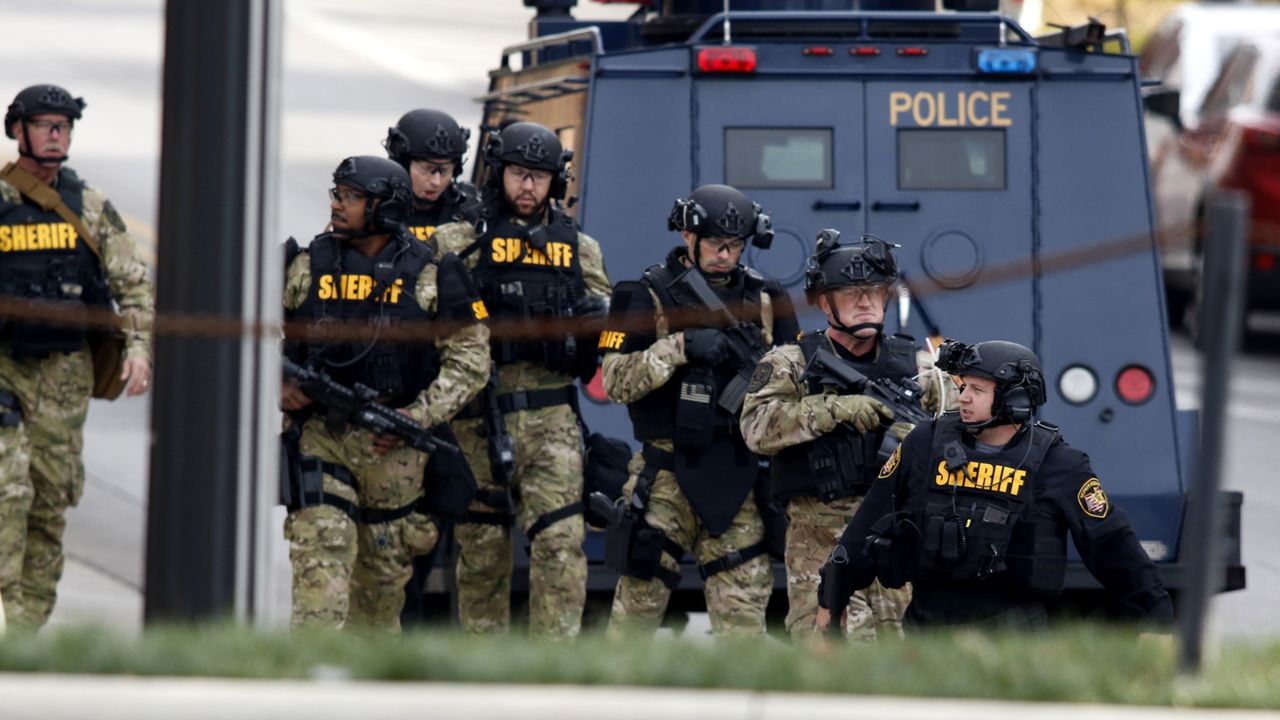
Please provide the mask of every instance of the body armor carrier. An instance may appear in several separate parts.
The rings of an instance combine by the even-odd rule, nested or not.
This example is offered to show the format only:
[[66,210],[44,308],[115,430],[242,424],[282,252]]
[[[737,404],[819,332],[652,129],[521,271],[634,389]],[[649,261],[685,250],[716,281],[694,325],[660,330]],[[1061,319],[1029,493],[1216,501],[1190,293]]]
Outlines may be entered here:
[[[94,305],[110,306],[111,298],[104,269],[94,253],[70,225],[53,210],[46,211],[30,202],[13,203],[0,201],[0,296],[67,304],[71,306]],[[78,351],[85,346],[86,330],[78,326],[27,324],[10,320],[4,322],[3,336],[8,339],[13,356],[17,358],[41,358],[53,353]],[[58,175],[57,188],[63,201],[75,215],[82,216],[84,185],[73,171],[63,167]]]
[[[678,445],[697,447],[716,439],[726,439],[737,435],[737,418],[720,410],[717,404],[719,394],[737,373],[728,362],[714,369],[698,363],[689,363],[679,368],[667,383],[628,406],[636,439],[641,441],[672,440]],[[714,288],[727,307],[735,309],[742,321],[759,325],[761,316],[761,294],[765,287],[764,279],[753,271],[738,270],[735,278],[724,288]],[[685,269],[671,256],[666,264],[654,265],[646,270],[642,282],[656,293],[664,309],[686,309],[703,307],[698,300],[680,287],[676,280]],[[672,332],[684,329],[672,327]]]
[[462,210],[467,203],[474,202],[477,196],[477,190],[468,183],[455,181],[444,191],[436,202],[424,207],[415,199],[414,204],[405,220],[405,224],[411,235],[422,241],[429,241],[439,227],[458,220]]
[[1052,516],[1036,507],[1036,494],[1041,467],[1050,449],[1061,440],[1057,427],[1041,422],[1030,425],[997,455],[983,455],[972,462],[964,442],[958,414],[947,413],[935,423],[929,465],[912,469],[924,473],[925,492],[909,498],[901,514],[910,520],[899,525],[899,539],[910,535],[915,557],[915,579],[978,581],[1009,589],[1059,594],[1065,579],[1066,537]]
[[[842,425],[815,440],[786,448],[773,457],[771,467],[774,498],[780,503],[797,496],[814,496],[825,503],[841,498],[865,495],[881,466],[879,451],[884,439],[884,429],[868,433],[861,433]],[[850,362],[855,368],[869,379],[887,378],[897,381],[916,376],[916,345],[912,338],[901,335],[880,338],[875,359],[869,362]],[[803,335],[799,341],[806,365],[820,346],[830,341],[822,331]],[[807,372],[804,380],[809,395],[822,394],[824,390],[819,377],[810,377]]]
[[332,235],[320,235],[310,244],[311,287],[307,297],[292,317],[319,322],[363,323],[373,327],[371,338],[336,342],[312,341],[302,346],[303,361],[318,362],[339,382],[349,385],[357,382],[375,388],[391,407],[407,406],[433,381],[439,370],[439,361],[434,345],[429,342],[378,342],[377,329],[402,323],[429,321],[433,316],[420,308],[416,298],[416,281],[423,268],[434,258],[430,247],[405,236],[396,236],[377,257],[367,257]]
[[[571,316],[577,303],[587,295],[579,254],[578,227],[572,219],[556,208],[549,209],[547,223],[524,226],[516,223],[493,202],[478,225],[483,232],[465,254],[478,250],[478,260],[472,274],[482,299],[493,319],[527,321]],[[501,365],[524,361],[540,364],[554,372],[578,377],[587,364],[594,366],[596,350],[593,343],[581,343],[570,337],[535,340],[493,340],[492,359]]]

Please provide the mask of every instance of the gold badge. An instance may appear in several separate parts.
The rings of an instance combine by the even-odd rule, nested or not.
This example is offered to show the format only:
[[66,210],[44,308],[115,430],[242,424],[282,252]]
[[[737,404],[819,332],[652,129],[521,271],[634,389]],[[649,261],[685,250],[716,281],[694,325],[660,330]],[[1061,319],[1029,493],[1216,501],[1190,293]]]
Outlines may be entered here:
[[882,468],[878,477],[882,479],[892,476],[898,467],[900,461],[901,447],[900,443],[895,449],[893,453]]
[[1078,493],[1078,502],[1081,509],[1088,516],[1100,519],[1106,518],[1110,510],[1109,501],[1096,476],[1083,484]]
[[489,315],[487,308],[482,300],[476,300],[471,305],[472,312],[476,320],[483,320],[488,319]]

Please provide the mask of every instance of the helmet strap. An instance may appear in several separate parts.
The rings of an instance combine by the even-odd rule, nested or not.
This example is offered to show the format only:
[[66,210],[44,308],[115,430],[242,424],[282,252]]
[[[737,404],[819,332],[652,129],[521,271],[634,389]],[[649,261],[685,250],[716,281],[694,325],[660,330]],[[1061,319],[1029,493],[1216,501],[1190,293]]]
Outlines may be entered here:
[[824,293],[831,311],[831,318],[827,319],[830,327],[841,331],[848,334],[856,339],[861,339],[856,337],[856,333],[866,329],[874,329],[877,335],[882,334],[884,327],[883,323],[861,323],[850,326],[844,323],[834,299],[834,295],[830,290]]

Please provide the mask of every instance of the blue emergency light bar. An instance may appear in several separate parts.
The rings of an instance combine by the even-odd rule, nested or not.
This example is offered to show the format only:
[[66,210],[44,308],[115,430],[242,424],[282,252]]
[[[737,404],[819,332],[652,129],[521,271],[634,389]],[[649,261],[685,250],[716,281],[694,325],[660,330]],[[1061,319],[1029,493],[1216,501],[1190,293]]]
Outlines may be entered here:
[[986,74],[1023,75],[1035,73],[1037,65],[1037,55],[1034,49],[1014,48],[988,48],[978,51],[976,64],[979,72]]

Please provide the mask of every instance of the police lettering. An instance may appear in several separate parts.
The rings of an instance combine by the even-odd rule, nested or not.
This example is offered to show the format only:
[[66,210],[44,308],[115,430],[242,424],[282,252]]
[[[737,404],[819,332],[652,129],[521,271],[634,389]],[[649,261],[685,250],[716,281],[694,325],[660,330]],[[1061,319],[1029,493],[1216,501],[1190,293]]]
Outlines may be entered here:
[[573,247],[567,243],[557,242],[548,242],[545,247],[545,252],[529,246],[522,238],[493,238],[491,245],[491,259],[494,263],[551,266],[570,269],[572,262]]
[[38,223],[0,226],[0,252],[75,250],[78,235],[70,223]]
[[605,331],[601,333],[598,345],[598,348],[603,349],[620,350],[626,337],[625,333],[614,331]]
[[1008,91],[979,91],[966,92],[916,92],[894,91],[889,94],[891,126],[899,126],[901,116],[911,119],[916,127],[1007,127],[1013,124],[1008,114],[1008,107],[1012,94]]
[[437,228],[436,226],[411,226],[408,228],[420,241],[428,241],[434,234]]
[[[363,300],[369,297],[373,290],[374,280],[372,276],[351,274],[336,276],[327,274],[321,276],[319,280],[319,300],[326,300],[342,299],[347,300]],[[402,292],[403,278],[396,278],[393,284],[384,290],[381,297],[382,301],[398,305]]]
[[1017,496],[1024,485],[1026,470],[972,461],[953,473],[947,470],[946,460],[939,462],[934,482],[938,486],[955,485],[959,487],[977,489]]

